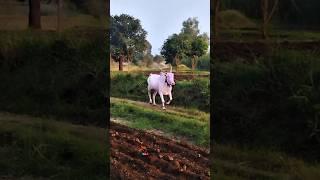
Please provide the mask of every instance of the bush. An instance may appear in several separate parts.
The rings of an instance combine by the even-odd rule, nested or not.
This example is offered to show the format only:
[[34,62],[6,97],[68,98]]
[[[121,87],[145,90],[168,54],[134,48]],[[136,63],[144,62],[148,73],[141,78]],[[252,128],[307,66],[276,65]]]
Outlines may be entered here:
[[104,30],[91,32],[89,30],[85,32],[67,32],[61,35],[53,33],[47,33],[44,35],[31,32],[19,33],[8,33],[7,36],[3,36],[0,47],[0,89],[1,93],[0,100],[0,109],[13,112],[41,115],[51,115],[71,119],[75,122],[85,124],[105,125],[105,119],[104,98],[106,94],[105,76],[106,68],[105,62],[106,54],[104,47],[106,47],[104,40]]
[[[210,70],[210,54],[205,54],[207,55],[204,55],[198,58],[197,66],[196,69],[201,70],[211,71]],[[192,62],[190,58],[183,58],[182,60],[182,64],[188,67],[189,69],[189,71],[192,67]]]
[[319,133],[315,130],[319,116],[317,108],[320,101],[320,58],[316,56],[308,55],[302,52],[287,51],[283,50],[263,59],[257,64],[225,63],[215,63],[213,71],[214,96],[213,105],[214,123],[212,131],[214,139],[219,142],[230,142],[243,145],[256,145],[268,147],[273,147],[308,158],[320,160],[320,156],[316,149],[320,149]]
[[222,28],[227,29],[232,29],[251,28],[256,28],[256,27],[255,23],[239,11],[235,10],[224,10],[226,11],[221,11],[219,17],[219,21],[221,21],[221,24]]

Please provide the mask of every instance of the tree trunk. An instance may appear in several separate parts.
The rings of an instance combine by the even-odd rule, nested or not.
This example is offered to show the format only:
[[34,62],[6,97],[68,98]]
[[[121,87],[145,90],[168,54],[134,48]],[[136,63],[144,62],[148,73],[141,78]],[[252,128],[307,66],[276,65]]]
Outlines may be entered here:
[[119,61],[119,71],[123,71],[123,56],[121,54]]
[[267,27],[278,5],[279,0],[275,0],[271,10],[269,13],[269,0],[261,0],[261,4],[262,20],[262,27],[261,25],[262,37],[264,39],[268,39]]
[[40,5],[40,0],[29,0],[29,27],[35,29],[41,29],[41,22]]
[[261,4],[262,20],[262,28],[261,26],[262,37],[263,39],[267,39],[267,25],[268,9],[268,0],[261,0]]
[[198,58],[197,56],[193,56],[192,59],[192,73],[194,78],[195,71],[197,64],[197,59],[198,61],[197,57]]
[[179,57],[177,55],[175,58],[176,70],[177,73],[178,71],[178,67],[180,63]]
[[214,16],[214,23],[213,21],[214,25],[213,23],[214,28],[213,31],[214,31],[213,36],[213,42],[214,44],[218,37],[218,31],[219,27],[218,27],[219,25],[218,20],[219,12],[220,0],[214,0],[213,4],[214,14],[213,12]]
[[62,0],[57,0],[57,31],[60,32],[61,32],[62,27],[61,26],[62,11]]

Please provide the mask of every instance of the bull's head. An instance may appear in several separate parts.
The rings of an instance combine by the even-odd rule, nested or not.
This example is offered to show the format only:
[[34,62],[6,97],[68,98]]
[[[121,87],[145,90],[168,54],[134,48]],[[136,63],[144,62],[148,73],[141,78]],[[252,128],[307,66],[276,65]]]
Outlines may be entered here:
[[174,73],[172,73],[172,67],[170,64],[170,72],[167,72],[166,75],[166,81],[168,85],[175,85],[174,77]]

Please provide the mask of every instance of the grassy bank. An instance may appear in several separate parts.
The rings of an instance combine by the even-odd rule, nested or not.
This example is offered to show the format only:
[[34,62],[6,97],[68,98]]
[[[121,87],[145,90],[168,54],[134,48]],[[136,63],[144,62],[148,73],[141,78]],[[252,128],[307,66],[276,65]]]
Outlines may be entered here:
[[104,128],[99,128],[87,126],[73,125],[62,122],[58,122],[52,119],[35,118],[30,116],[17,115],[6,113],[0,113],[0,177],[3,176],[15,178],[46,179],[106,179],[107,175],[106,172],[107,166],[108,148],[106,140],[106,132]]
[[[210,93],[209,89],[210,85],[210,82],[208,78],[196,78],[196,79],[189,81],[184,80],[180,81],[176,81],[176,84],[173,88],[173,98],[172,105],[182,106],[188,108],[196,108],[202,111],[209,112],[210,106]],[[125,98],[146,102],[148,101],[147,84],[147,77],[141,74],[137,73],[114,73],[111,77],[111,82],[110,95],[114,97]],[[160,97],[156,95],[156,101],[161,103]]]
[[285,179],[290,180],[315,180],[320,178],[320,165],[315,165],[309,164],[300,159],[293,158],[283,153],[275,151],[263,149],[257,149],[239,148],[238,146],[224,145],[216,144],[212,146],[211,151],[213,156],[212,167],[212,176],[214,180],[283,180]]
[[111,106],[110,110],[112,119],[118,117],[124,119],[124,121],[128,126],[140,129],[149,130],[156,129],[164,132],[165,134],[180,137],[190,141],[198,145],[209,147],[209,115],[203,112],[191,110],[181,110],[181,108],[174,108],[168,107],[168,111],[162,111],[160,107],[154,107],[151,105],[123,99],[111,98]]

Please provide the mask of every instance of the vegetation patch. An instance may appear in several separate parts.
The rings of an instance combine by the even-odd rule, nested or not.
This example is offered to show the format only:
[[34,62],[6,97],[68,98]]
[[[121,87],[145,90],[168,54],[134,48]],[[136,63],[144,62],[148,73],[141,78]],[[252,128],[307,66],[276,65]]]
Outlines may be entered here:
[[167,113],[155,110],[152,108],[148,108],[145,106],[140,106],[136,104],[115,100],[112,100],[110,109],[111,117],[119,117],[125,119],[128,123],[128,125],[135,128],[148,130],[151,129],[157,129],[174,136],[183,137],[195,143],[195,144],[208,147],[209,145],[209,131],[210,127],[208,118],[206,121],[199,119],[195,116],[186,115],[182,116],[181,113],[177,113],[171,112]]
[[219,21],[221,21],[221,27],[225,29],[233,29],[252,28],[256,28],[257,26],[255,23],[239,11],[235,10],[223,10],[225,11],[221,11],[219,15]]
[[19,177],[26,177],[47,179],[106,179],[107,162],[108,152],[108,145],[106,141],[106,132],[104,128],[99,128],[87,126],[72,125],[67,123],[57,121],[50,119],[34,118],[29,116],[15,115],[7,113],[0,113],[0,176]]
[[1,93],[0,102],[0,109],[7,111],[18,113],[31,114],[39,116],[46,116],[50,115],[55,117],[69,119],[76,123],[86,124],[105,125],[105,119],[104,98],[106,94],[107,87],[105,74],[107,66],[105,61],[106,45],[104,39],[106,32],[102,29],[71,30],[67,31],[60,34],[52,32],[35,32],[31,31],[15,32],[10,32],[4,31],[0,33],[0,78],[1,82],[0,89]]
[[317,126],[319,97],[320,60],[319,56],[301,52],[281,50],[280,52],[277,51],[269,57],[262,58],[255,64],[216,62],[213,71],[213,80],[215,96],[213,103],[213,112],[215,119],[215,126],[213,126],[213,137],[217,142],[224,143],[231,143],[254,146],[271,147],[317,162],[320,158],[317,150],[320,146],[319,137],[319,133],[315,130]]
[[237,145],[228,145],[214,144],[211,148],[213,159],[211,168],[212,172],[212,176],[214,179],[233,180],[246,180],[250,179],[273,180],[292,179],[311,180],[320,178],[320,167],[317,165],[310,164],[303,161],[299,159],[293,158],[283,153],[269,149],[253,149],[236,146]]

